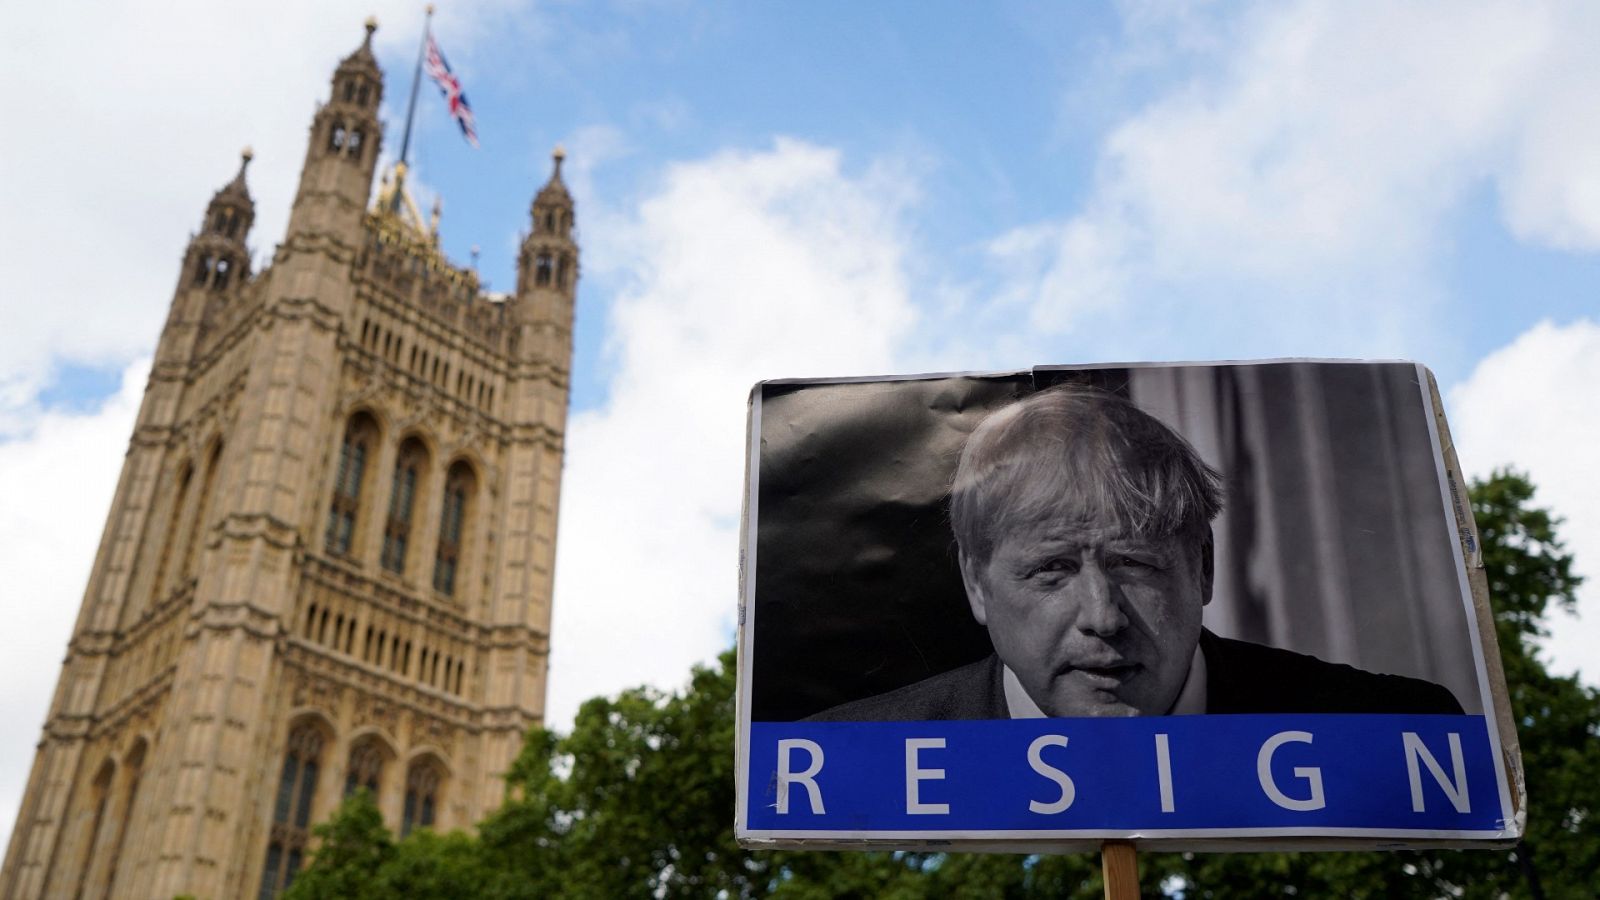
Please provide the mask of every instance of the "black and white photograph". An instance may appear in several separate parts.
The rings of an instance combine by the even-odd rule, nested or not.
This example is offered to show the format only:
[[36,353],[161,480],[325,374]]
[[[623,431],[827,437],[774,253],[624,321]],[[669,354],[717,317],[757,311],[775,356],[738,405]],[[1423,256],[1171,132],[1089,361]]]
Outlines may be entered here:
[[1136,365],[874,380],[765,382],[757,392],[760,458],[752,461],[749,721],[886,721],[1268,713],[1483,714],[1489,700],[1475,660],[1477,641],[1423,370],[1413,363],[1291,362],[1252,364]]

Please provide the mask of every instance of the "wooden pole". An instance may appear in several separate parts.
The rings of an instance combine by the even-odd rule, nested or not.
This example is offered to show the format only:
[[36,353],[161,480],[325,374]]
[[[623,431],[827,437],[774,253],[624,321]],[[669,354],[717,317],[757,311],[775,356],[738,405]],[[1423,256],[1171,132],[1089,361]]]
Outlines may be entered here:
[[1105,841],[1102,846],[1102,869],[1105,888],[1105,900],[1140,900],[1136,852],[1132,841]]

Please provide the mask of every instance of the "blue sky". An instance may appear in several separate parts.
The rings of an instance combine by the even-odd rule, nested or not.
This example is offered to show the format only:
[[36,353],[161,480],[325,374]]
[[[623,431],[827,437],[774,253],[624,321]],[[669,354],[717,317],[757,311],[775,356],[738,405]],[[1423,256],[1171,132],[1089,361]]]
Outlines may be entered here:
[[[495,289],[510,289],[515,245],[556,143],[565,145],[583,245],[572,418],[564,483],[550,695],[552,721],[564,723],[582,698],[644,681],[670,685],[729,642],[746,390],[756,378],[976,369],[1112,360],[1335,356],[1420,358],[1437,372],[1468,471],[1512,463],[1532,472],[1594,584],[1600,584],[1600,484],[1588,473],[1600,427],[1600,241],[1600,11],[1583,3],[1171,3],[693,3],[664,0],[495,3],[441,4],[434,30],[475,107],[482,150],[467,147],[425,84],[413,148],[421,200],[443,198],[443,246],[459,262],[480,246],[480,270]],[[392,153],[422,24],[421,3],[179,3],[22,8],[0,38],[11,126],[0,137],[0,565],[12,627],[0,648],[0,715],[18,724],[0,750],[0,828],[9,828],[103,521],[185,241],[249,143],[258,261],[281,239],[311,117],[336,63],[360,42],[364,17],[376,12]],[[1600,676],[1600,588],[1586,588],[1584,620],[1558,619],[1549,650],[1558,667]],[[620,530],[615,509],[638,511]]]

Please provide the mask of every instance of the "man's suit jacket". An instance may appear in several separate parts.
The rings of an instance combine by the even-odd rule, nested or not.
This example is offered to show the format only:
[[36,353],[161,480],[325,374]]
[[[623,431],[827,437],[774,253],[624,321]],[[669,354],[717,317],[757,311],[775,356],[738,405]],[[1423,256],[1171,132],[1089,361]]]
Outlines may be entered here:
[[[1415,678],[1374,673],[1282,649],[1224,638],[1203,630],[1200,645],[1206,661],[1206,713],[1426,713],[1459,714],[1463,711],[1453,694],[1443,686]],[[834,707],[812,717],[811,721],[913,721],[1010,718],[1002,681],[1002,664],[993,653],[987,658],[896,690]]]

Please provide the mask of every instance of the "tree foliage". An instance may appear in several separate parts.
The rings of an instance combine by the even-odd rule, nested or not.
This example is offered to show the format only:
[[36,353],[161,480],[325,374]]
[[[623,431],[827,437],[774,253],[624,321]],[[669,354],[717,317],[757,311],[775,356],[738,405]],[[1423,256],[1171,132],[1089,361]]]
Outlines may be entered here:
[[[1097,860],[1087,856],[1034,857],[929,853],[745,852],[733,842],[735,681],[731,651],[713,668],[696,668],[686,689],[675,694],[644,688],[586,702],[567,736],[534,728],[508,775],[506,803],[469,834],[420,831],[395,843],[364,794],[351,799],[317,833],[321,843],[313,862],[285,895],[293,900],[339,897],[632,898],[725,897],[1009,900],[1102,897]],[[1195,898],[1274,896],[1409,897],[1533,897],[1532,872],[1548,898],[1600,896],[1600,692],[1547,672],[1535,646],[1552,608],[1572,609],[1578,580],[1550,513],[1533,506],[1534,488],[1524,477],[1504,471],[1473,487],[1472,495],[1525,766],[1531,808],[1525,845],[1514,851],[1413,851],[1388,853],[1142,854],[1143,892]]]

